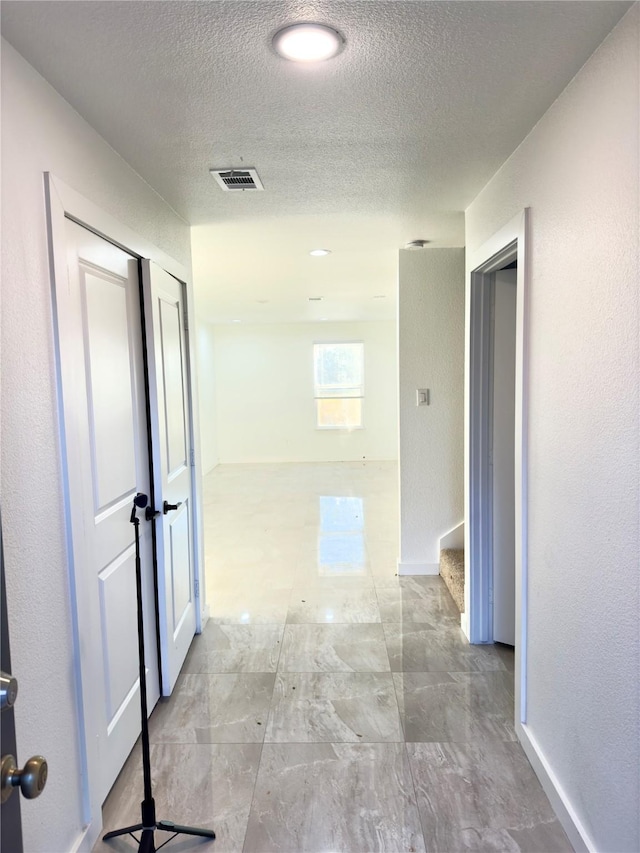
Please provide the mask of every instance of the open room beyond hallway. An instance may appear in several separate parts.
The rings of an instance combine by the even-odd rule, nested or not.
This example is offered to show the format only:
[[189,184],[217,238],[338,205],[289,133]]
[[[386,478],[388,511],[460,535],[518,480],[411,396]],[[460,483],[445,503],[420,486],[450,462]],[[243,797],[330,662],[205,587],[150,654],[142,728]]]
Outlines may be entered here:
[[[172,698],[156,707],[151,719],[152,757],[158,782],[158,814],[180,812],[186,822],[215,828],[218,837],[212,848],[217,851],[372,853],[376,851],[450,853],[463,850],[557,852],[572,850],[516,738],[513,723],[513,653],[504,646],[469,646],[459,627],[459,613],[439,576],[397,577],[398,527],[397,464],[392,462],[356,463],[220,465],[205,478],[205,534],[207,554],[207,593],[211,616],[202,635],[195,639]],[[135,820],[140,779],[136,749],[105,805],[105,828]]]

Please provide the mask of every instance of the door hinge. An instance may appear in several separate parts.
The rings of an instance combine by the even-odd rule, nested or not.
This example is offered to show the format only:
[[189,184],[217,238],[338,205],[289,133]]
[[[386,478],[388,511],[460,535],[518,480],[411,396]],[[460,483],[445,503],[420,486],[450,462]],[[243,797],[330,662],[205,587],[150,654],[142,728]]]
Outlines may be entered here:
[[188,331],[189,329],[188,315],[186,310],[183,310],[183,323],[185,331]]
[[199,586],[199,580],[196,579],[194,582],[194,587],[195,597],[198,598],[200,597]]
[[190,465],[191,467],[195,467],[195,453],[193,448],[191,448],[190,451]]

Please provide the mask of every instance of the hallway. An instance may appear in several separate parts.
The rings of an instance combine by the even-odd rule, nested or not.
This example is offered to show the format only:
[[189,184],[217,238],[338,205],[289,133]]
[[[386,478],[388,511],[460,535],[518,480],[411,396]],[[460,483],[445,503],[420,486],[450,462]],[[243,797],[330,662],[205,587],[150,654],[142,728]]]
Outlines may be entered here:
[[[461,633],[455,605],[439,577],[396,577],[398,510],[396,463],[221,465],[205,478],[206,578],[211,617],[201,638],[196,636],[172,699],[157,706],[151,718],[152,757],[159,818],[214,827],[218,837],[211,850],[310,853],[509,851],[552,853],[572,850],[515,736],[513,725],[513,654],[506,648],[469,646]],[[142,778],[136,748],[104,806],[105,830],[137,820]],[[131,851],[132,840],[96,844],[94,850]],[[210,849],[177,838],[167,850]]]

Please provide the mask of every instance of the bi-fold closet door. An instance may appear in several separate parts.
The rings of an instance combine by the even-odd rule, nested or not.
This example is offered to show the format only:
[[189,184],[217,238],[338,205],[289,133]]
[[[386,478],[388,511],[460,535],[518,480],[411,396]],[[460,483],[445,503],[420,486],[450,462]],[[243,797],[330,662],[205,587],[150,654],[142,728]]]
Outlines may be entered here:
[[[103,801],[140,733],[140,719],[135,572],[134,528],[129,519],[134,495],[139,491],[154,497],[156,517],[148,522],[140,512],[148,708],[152,710],[160,695],[171,693],[196,628],[193,497],[188,348],[186,338],[184,285],[158,267],[127,252],[70,219],[63,220],[67,276],[56,275],[55,290],[66,482],[66,509],[71,542],[72,582],[88,770],[95,796]],[[143,336],[140,290],[141,266],[146,320],[146,341]]]

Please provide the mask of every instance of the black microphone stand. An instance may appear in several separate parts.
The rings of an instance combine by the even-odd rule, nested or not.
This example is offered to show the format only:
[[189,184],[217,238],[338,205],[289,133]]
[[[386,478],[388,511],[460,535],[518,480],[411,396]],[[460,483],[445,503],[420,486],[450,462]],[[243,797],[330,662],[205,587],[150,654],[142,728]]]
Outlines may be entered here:
[[[145,657],[141,561],[140,556],[139,527],[140,520],[137,516],[137,509],[146,507],[148,500],[146,495],[139,493],[134,498],[130,521],[134,525],[135,537],[135,553],[139,666],[141,717],[142,762],[144,785],[144,798],[141,804],[141,823],[108,832],[103,837],[104,841],[130,833],[139,844],[139,853],[156,853],[155,836],[156,830],[175,833],[172,837],[163,842],[160,847],[178,835],[196,836],[213,840],[216,836],[213,830],[179,825],[167,820],[157,821],[151,781],[149,734],[148,724]],[[132,833],[142,831],[140,839],[136,838]]]

